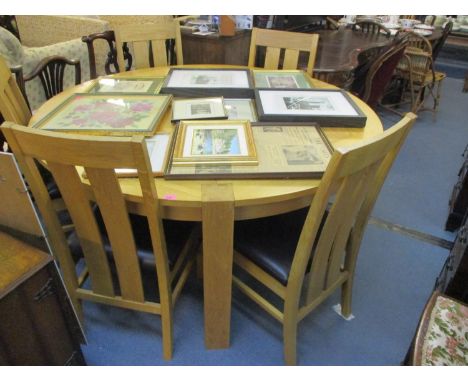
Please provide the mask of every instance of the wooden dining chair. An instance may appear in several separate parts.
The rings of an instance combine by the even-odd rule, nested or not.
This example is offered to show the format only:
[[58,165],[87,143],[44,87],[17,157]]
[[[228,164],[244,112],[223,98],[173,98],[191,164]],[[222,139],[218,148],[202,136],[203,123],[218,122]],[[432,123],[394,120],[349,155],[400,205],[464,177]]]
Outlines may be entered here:
[[[311,203],[310,207],[278,216],[236,222],[234,238],[234,260],[236,272],[233,284],[283,325],[284,355],[286,363],[290,365],[296,364],[297,324],[336,290],[341,287],[341,312],[344,317],[351,316],[351,300],[356,261],[360,245],[368,219],[386,177],[416,117],[409,113],[395,125],[380,135],[355,146],[336,148]],[[272,293],[264,293],[267,287]]]
[[[188,276],[193,263],[192,251],[198,243],[197,227],[189,222],[163,221],[145,141],[142,136],[121,138],[113,137],[97,137],[49,132],[20,126],[6,121],[2,129],[28,181],[43,219],[53,254],[59,263],[68,292],[79,317],[83,317],[80,301],[85,300],[160,315],[162,323],[163,355],[166,360],[172,358],[173,307]],[[48,193],[33,160],[45,161],[58,185],[75,227],[75,240],[66,239]],[[137,170],[142,195],[136,197],[139,203],[139,215],[130,214],[115,173],[116,168],[132,168]],[[78,274],[73,256],[75,251],[81,251],[84,257],[83,272]],[[142,272],[155,279],[150,284],[153,291],[144,290]],[[149,299],[151,292],[155,293],[156,287],[159,293],[159,301],[155,302]],[[84,168],[88,185],[85,184],[76,167]]]
[[[293,70],[298,69],[299,56],[300,52],[308,52],[308,57],[306,72],[312,74],[315,63],[319,37],[319,34],[313,34],[283,31],[257,28],[253,28],[252,30],[248,64],[249,67],[261,66],[267,69],[275,70],[280,68],[288,70]],[[257,51],[259,47],[266,47],[266,52],[263,66],[257,63],[257,57],[260,56]],[[284,57],[282,62],[280,58],[283,49]]]
[[391,31],[383,25],[377,21],[373,20],[362,19],[357,21],[353,25],[352,29],[355,31],[359,31],[363,33],[370,34],[378,34],[383,33],[386,37],[390,37],[391,35]]
[[183,56],[181,35],[179,21],[175,20],[154,24],[125,24],[117,25],[114,30],[116,42],[117,56],[118,63],[121,70],[126,70],[124,60],[123,44],[127,43],[131,52],[133,51],[135,69],[166,66],[175,64],[179,65],[183,65]]

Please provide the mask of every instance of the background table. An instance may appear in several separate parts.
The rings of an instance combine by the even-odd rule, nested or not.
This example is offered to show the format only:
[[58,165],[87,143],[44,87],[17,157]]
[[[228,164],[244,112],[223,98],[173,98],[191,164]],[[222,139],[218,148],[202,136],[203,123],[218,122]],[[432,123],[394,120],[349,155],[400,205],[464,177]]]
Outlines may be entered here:
[[[224,348],[229,346],[230,330],[233,241],[233,221],[274,215],[298,209],[309,205],[321,179],[253,180],[225,180],[221,181],[195,180],[166,180],[162,178],[156,178],[155,183],[162,208],[163,218],[176,220],[201,221],[203,228],[203,267],[205,334],[205,344],[207,348]],[[381,133],[383,129],[381,121],[371,108],[356,97],[351,96],[368,118],[365,128],[322,128],[334,147],[354,144]],[[88,82],[65,91],[47,102],[36,112],[31,120],[30,125],[42,118],[73,93],[85,91],[91,84]],[[122,178],[120,182],[122,190],[126,197],[132,212],[140,213],[141,191],[137,179]],[[166,75],[170,68],[151,68],[116,74],[115,77],[135,77],[140,78]],[[167,111],[157,131],[173,131],[174,127],[171,123],[171,110]],[[313,86],[321,88],[334,88],[334,86],[312,79]],[[203,68],[237,68],[233,66],[183,66]]]

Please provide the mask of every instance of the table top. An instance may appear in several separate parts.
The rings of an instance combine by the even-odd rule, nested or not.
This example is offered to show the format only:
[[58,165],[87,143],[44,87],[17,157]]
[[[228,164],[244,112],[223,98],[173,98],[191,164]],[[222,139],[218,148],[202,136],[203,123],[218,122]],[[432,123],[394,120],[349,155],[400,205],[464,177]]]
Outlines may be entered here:
[[[209,180],[168,180],[161,178],[155,178],[156,187],[163,209],[163,217],[171,219],[200,221],[202,200],[201,189],[202,184],[215,182],[220,184],[231,183],[233,188],[235,203],[235,219],[245,219],[273,215],[303,207],[309,204],[321,179],[265,179],[221,180],[217,181]],[[351,95],[353,99],[367,117],[367,122],[365,128],[329,128],[322,126],[324,132],[334,147],[352,145],[379,134],[384,130],[379,118],[373,110],[358,98]],[[37,110],[30,122],[31,126],[51,111],[73,93],[83,92],[91,86],[91,81],[86,83],[70,88],[48,101]],[[141,193],[137,178],[121,178],[120,184],[123,192],[135,211],[138,212]],[[141,78],[148,77],[165,76],[170,68],[158,68],[143,69],[116,74],[115,77],[132,77]],[[171,110],[167,110],[156,132],[172,131],[175,127],[171,122]],[[335,88],[334,86],[311,78],[313,85],[319,88]],[[208,68],[207,66],[187,65],[183,68]],[[224,66],[216,65],[209,68],[240,68],[233,66]]]

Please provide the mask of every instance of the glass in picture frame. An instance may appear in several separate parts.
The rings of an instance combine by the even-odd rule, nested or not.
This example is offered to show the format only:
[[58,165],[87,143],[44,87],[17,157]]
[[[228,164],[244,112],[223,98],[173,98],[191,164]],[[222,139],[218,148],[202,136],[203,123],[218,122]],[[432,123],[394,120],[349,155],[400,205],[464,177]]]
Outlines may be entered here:
[[240,163],[248,165],[254,165],[258,163],[254,141],[251,129],[250,122],[245,120],[226,120],[224,121],[181,121],[177,128],[172,158],[172,166],[181,166],[197,164],[222,165],[227,164]]
[[102,78],[98,78],[92,86],[88,90],[89,93],[111,93],[134,94],[158,94],[165,77],[132,78],[116,78],[104,77]]
[[252,71],[253,75],[254,85],[255,88],[273,88],[280,89],[278,88],[291,89],[309,89],[313,88],[312,84],[304,71],[300,70],[263,70],[257,69]]
[[255,103],[254,99],[247,99],[241,98],[237,99],[229,98],[225,98],[224,101],[225,108],[228,115],[228,119],[233,120],[248,120],[251,122],[257,122],[258,120],[256,112]]
[[225,107],[223,97],[212,97],[210,98],[200,98],[178,99],[174,99],[172,103],[172,122],[183,120],[195,120],[200,119],[204,120],[217,119],[227,119],[228,117]]

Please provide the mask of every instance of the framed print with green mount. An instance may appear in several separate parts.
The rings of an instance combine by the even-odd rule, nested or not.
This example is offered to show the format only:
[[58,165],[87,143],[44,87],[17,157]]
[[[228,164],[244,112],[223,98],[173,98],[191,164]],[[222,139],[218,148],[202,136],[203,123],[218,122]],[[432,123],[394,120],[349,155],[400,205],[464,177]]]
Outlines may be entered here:
[[181,121],[177,128],[172,155],[172,166],[181,166],[197,164],[205,164],[214,165],[240,163],[250,165],[258,164],[255,146],[249,121],[243,121],[239,120],[231,121],[227,120],[225,121]]
[[77,93],[69,97],[46,116],[32,126],[36,128],[64,132],[82,133],[100,135],[128,136],[137,134],[152,136],[170,104],[172,95],[154,95],[146,94],[142,95],[104,94]]
[[293,90],[285,89],[281,90],[273,89],[255,89],[255,95],[258,117],[260,121],[271,122],[315,122],[319,124],[323,127],[364,127],[368,118],[345,91],[338,89],[297,89]]
[[172,102],[172,122],[183,120],[194,120],[201,119],[205,120],[214,119],[227,119],[228,117],[225,107],[223,97],[212,97],[210,98],[200,98],[178,99],[174,99]]
[[296,89],[309,89],[313,88],[309,79],[304,71],[300,70],[276,70],[254,69],[252,70],[255,88],[273,88]]
[[241,98],[237,99],[231,98],[224,98],[224,104],[225,108],[228,115],[228,119],[233,120],[248,120],[251,122],[257,122],[257,117],[255,107],[255,103],[253,99]]
[[160,93],[167,94],[171,94],[177,97],[186,97],[221,96],[233,98],[253,98],[253,83],[251,77],[250,70],[246,69],[219,69],[171,68],[161,88]]
[[130,78],[118,77],[114,78],[110,77],[103,77],[97,79],[93,85],[88,90],[89,93],[111,93],[134,94],[155,94],[159,93],[160,88],[162,85],[165,77]]
[[240,163],[235,163],[213,166],[205,164],[193,164],[185,166],[177,166],[169,159],[164,177],[168,179],[285,179],[308,178],[321,178],[330,160],[333,150],[332,146],[326,136],[317,124],[313,123],[308,124],[268,123],[259,122],[251,125],[257,154],[258,164],[253,166]]

